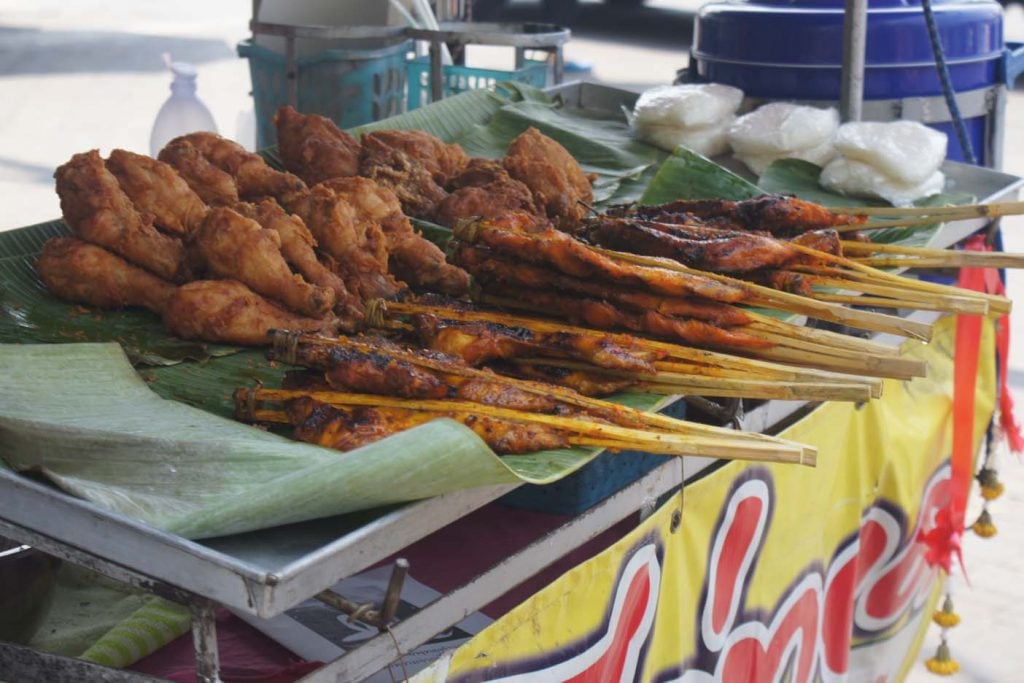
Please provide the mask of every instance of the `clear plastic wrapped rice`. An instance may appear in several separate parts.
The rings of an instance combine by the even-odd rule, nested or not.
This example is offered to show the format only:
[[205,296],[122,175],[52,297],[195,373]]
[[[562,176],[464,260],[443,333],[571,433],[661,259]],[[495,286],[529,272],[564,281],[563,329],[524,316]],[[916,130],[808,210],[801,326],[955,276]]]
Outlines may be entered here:
[[641,94],[634,107],[635,123],[643,125],[659,125],[692,128],[717,124],[725,117],[733,115],[737,110],[743,98],[743,91],[730,86],[711,83],[707,84],[687,84],[652,88]]
[[735,117],[730,114],[719,125],[711,125],[692,128],[682,128],[670,125],[652,124],[645,124],[636,126],[636,133],[644,140],[666,151],[672,151],[681,144],[694,152],[709,157],[725,153],[729,149],[727,137],[727,130]]
[[903,182],[886,174],[870,164],[855,160],[839,157],[825,166],[818,180],[823,187],[847,196],[880,198],[896,206],[908,206],[916,200],[941,192],[944,188],[945,176],[941,171],[934,170],[931,175],[920,182],[914,183]]
[[779,158],[790,156],[789,152],[813,149],[831,141],[839,125],[838,111],[833,108],[823,109],[789,103],[777,102],[766,104],[738,118],[730,128],[728,135],[730,144],[738,156],[775,156]]
[[835,142],[836,147],[844,157],[869,164],[891,177],[905,184],[917,184],[929,179],[939,168],[946,155],[947,147],[947,135],[915,121],[901,120],[890,122],[852,122],[844,124],[839,128]]
[[736,158],[743,162],[752,172],[759,176],[776,160],[788,158],[799,159],[823,166],[836,157],[836,151],[830,139],[816,146],[803,150],[791,150],[784,153],[758,154],[735,154]]

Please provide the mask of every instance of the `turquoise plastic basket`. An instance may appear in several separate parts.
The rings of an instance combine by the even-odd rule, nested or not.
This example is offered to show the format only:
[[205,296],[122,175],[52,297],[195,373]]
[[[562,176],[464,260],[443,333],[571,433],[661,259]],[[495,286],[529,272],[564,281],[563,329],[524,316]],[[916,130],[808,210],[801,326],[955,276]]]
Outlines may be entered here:
[[[470,90],[493,89],[496,83],[502,81],[514,81],[523,82],[541,88],[546,87],[547,77],[547,63],[542,61],[527,60],[522,68],[510,71],[477,68],[453,65],[443,67],[443,89],[445,97]],[[430,65],[428,57],[421,57],[408,61],[408,109],[412,110],[431,102]]]
[[[393,46],[373,49],[330,49],[311,56],[298,59],[298,110],[304,113],[316,113],[330,118],[343,130],[401,113],[405,110],[406,76],[406,59],[412,43],[404,42]],[[278,108],[288,102],[286,78],[286,59],[283,55],[247,40],[238,44],[238,55],[249,60],[257,125],[257,141],[260,149],[277,144],[272,118]]]

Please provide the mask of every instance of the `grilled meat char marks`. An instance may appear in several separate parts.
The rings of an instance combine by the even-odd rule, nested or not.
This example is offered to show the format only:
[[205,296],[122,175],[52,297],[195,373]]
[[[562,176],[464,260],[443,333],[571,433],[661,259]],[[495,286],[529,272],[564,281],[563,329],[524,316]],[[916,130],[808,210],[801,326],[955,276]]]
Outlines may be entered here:
[[784,242],[754,234],[738,234],[721,238],[689,239],[642,222],[617,219],[606,219],[589,222],[582,234],[588,241],[606,248],[651,256],[671,258],[690,267],[721,273],[744,273],[768,267],[776,267],[795,259],[800,252]]
[[477,365],[488,361],[535,355],[557,355],[587,361],[599,366],[654,375],[655,369],[648,359],[616,344],[609,337],[591,337],[566,333],[536,333],[524,328],[485,322],[462,322],[443,320],[434,315],[419,314],[414,317],[417,333],[424,344],[432,348],[461,358],[471,365]]
[[360,407],[349,409],[336,408],[307,397],[290,400],[285,406],[290,420],[295,427],[294,436],[300,440],[341,450],[350,450],[376,441],[395,433],[440,417],[448,417],[460,422],[475,432],[498,454],[514,454],[566,447],[570,444],[566,434],[546,426],[522,423],[490,417],[457,413],[440,414],[393,408],[378,408]]
[[518,230],[501,228],[486,224],[476,234],[476,243],[485,245],[496,252],[536,264],[551,266],[564,273],[583,278],[593,277],[672,296],[698,296],[726,303],[743,301],[749,293],[741,286],[719,282],[707,277],[657,268],[639,266],[614,260],[593,251],[586,245],[567,234],[550,228],[529,233]]
[[487,249],[460,243],[454,248],[454,259],[484,286],[497,283],[509,286],[520,286],[535,290],[549,290],[574,293],[611,301],[638,311],[654,310],[665,315],[697,318],[724,327],[730,327],[747,324],[750,320],[749,316],[740,309],[726,304],[693,298],[666,297],[607,284],[599,280],[576,278],[548,269],[498,258]]

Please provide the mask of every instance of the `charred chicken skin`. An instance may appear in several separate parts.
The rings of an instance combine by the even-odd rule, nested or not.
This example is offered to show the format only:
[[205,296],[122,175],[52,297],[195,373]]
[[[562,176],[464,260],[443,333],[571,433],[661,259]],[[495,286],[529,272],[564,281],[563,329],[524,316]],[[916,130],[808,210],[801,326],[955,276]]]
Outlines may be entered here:
[[279,109],[273,119],[277,131],[278,149],[285,167],[311,186],[326,180],[341,177],[353,176],[359,174],[360,142],[338,128],[329,118],[314,114],[301,114],[287,104]]
[[186,238],[197,229],[205,217],[208,207],[171,166],[155,159],[115,148],[106,161],[106,167],[116,177],[121,188],[142,213],[152,215],[155,225],[166,232]]
[[[298,344],[292,355],[270,352],[270,358],[321,370],[328,390],[362,392],[408,398],[438,399],[447,398],[534,412],[566,414],[572,410],[546,395],[527,391],[494,378],[465,376],[458,371],[467,367],[460,359],[431,351],[400,349],[402,353],[431,362],[432,367],[424,367],[403,358],[394,358],[386,341],[374,339],[372,346],[346,345],[347,339],[342,337],[329,344]],[[438,369],[447,366],[451,370]]]
[[453,226],[459,221],[474,218],[494,220],[510,212],[521,212],[537,217],[537,223],[548,223],[545,212],[537,208],[530,188],[520,181],[513,179],[498,161],[473,158],[462,172],[451,181],[449,188],[452,193],[439,204],[435,220],[442,225]]
[[239,193],[235,180],[229,173],[214,165],[201,153],[199,149],[186,139],[178,138],[169,143],[159,152],[158,159],[174,168],[179,175],[200,198],[204,202],[210,206],[233,205],[239,202]]
[[529,307],[537,307],[564,317],[575,323],[605,330],[626,330],[679,340],[692,344],[713,349],[719,348],[750,349],[763,348],[771,344],[736,329],[724,329],[699,320],[670,317],[654,311],[635,313],[623,311],[606,301],[539,290],[526,290],[521,287],[495,287],[487,290],[511,301],[517,301]]
[[747,291],[738,285],[719,282],[707,277],[659,268],[640,266],[613,260],[592,250],[566,233],[552,229],[530,232],[499,227],[483,221],[476,229],[475,242],[486,246],[498,253],[532,263],[549,266],[569,275],[581,278],[593,278],[676,297],[698,296],[726,303],[740,302],[747,297]]
[[170,298],[163,316],[165,326],[172,334],[184,338],[243,345],[264,345],[271,330],[282,329],[330,334],[336,330],[336,321],[332,318],[321,319],[298,316],[270,302],[236,280],[199,280],[180,286]]
[[639,218],[673,223],[676,217],[685,216],[685,222],[692,221],[693,217],[705,220],[717,220],[740,229],[766,231],[778,236],[792,236],[807,231],[866,221],[866,217],[837,214],[820,205],[793,197],[767,194],[752,199],[740,201],[718,200],[680,200],[656,206],[630,207],[619,211]]
[[468,292],[469,278],[465,271],[448,263],[443,252],[434,244],[415,231],[407,218],[402,212],[399,200],[392,191],[366,178],[352,177],[332,180],[323,184],[348,203],[357,213],[360,220],[379,225],[383,232],[388,254],[388,269],[395,277],[415,287],[457,296]]
[[456,246],[454,257],[485,288],[495,284],[507,287],[522,287],[532,290],[567,292],[610,301],[638,311],[652,310],[670,316],[689,317],[707,321],[721,327],[731,327],[748,324],[751,318],[740,309],[730,305],[699,299],[666,297],[603,283],[599,280],[576,278],[553,270],[498,258],[488,250],[461,243]]
[[447,320],[429,314],[417,314],[414,318],[417,333],[421,341],[430,348],[463,359],[468,365],[477,365],[491,360],[530,356],[550,356],[579,359],[598,366],[649,374],[656,372],[649,356],[626,348],[603,336],[586,336],[569,333],[537,333],[524,328],[485,322],[462,322]]
[[249,152],[236,143],[211,132],[194,132],[171,141],[170,146],[183,141],[189,143],[212,164],[229,174],[234,180],[241,198],[249,200],[271,196],[283,200],[306,189],[306,185],[295,175],[278,171],[272,168],[258,155]]
[[524,183],[532,192],[536,206],[544,211],[551,220],[564,229],[572,230],[578,226],[588,210],[584,204],[593,203],[592,178],[584,173],[577,162],[564,147],[535,128],[530,127],[509,145],[503,164],[511,177]]
[[37,271],[50,292],[63,299],[102,308],[142,307],[159,314],[163,312],[175,290],[175,286],[129,263],[120,257],[102,248],[72,237],[55,237],[44,244],[37,262]]
[[179,239],[162,233],[147,218],[140,214],[120,186],[116,177],[107,170],[97,150],[75,155],[55,172],[56,186],[65,220],[74,233],[82,240],[101,246],[165,280],[179,282],[185,278],[187,271],[184,245]]
[[625,391],[635,384],[635,380],[629,379],[619,379],[601,375],[597,373],[533,363],[515,363],[502,368],[503,373],[526,379],[537,380],[567,387],[583,395],[593,397],[606,397]]
[[443,417],[458,421],[472,430],[496,453],[509,455],[569,446],[569,439],[563,432],[541,425],[521,423],[484,416],[455,413],[422,412],[399,408],[357,407],[349,409],[338,408],[305,397],[289,401],[286,408],[290,420],[295,427],[294,435],[296,439],[345,451],[372,443],[397,432]]
[[590,242],[607,248],[631,253],[670,258],[689,266],[707,271],[725,273],[743,273],[765,268],[773,268],[794,260],[801,254],[786,242],[769,237],[750,233],[721,238],[699,239],[687,239],[658,228],[652,223],[609,218],[588,222],[581,235]]

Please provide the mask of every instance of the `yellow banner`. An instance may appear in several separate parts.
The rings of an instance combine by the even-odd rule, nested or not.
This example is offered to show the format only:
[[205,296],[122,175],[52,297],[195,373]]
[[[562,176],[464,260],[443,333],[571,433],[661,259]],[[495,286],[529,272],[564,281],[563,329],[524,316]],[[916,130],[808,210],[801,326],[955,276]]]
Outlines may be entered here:
[[[915,539],[934,525],[934,514],[948,499],[955,320],[941,320],[931,344],[907,343],[905,354],[928,362],[928,377],[906,382],[886,381],[882,399],[860,405],[827,403],[782,433],[784,437],[819,447],[818,467],[730,464],[690,485],[612,547],[568,572],[413,681],[647,681],[689,683],[731,682],[898,681],[916,655],[935,593],[937,571],[924,561],[924,545]],[[982,337],[976,405],[976,439],[981,439],[995,406],[994,329],[986,323]],[[682,524],[673,524],[673,514],[682,510]]]

